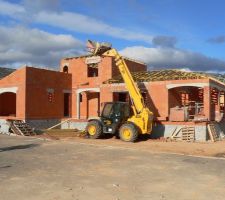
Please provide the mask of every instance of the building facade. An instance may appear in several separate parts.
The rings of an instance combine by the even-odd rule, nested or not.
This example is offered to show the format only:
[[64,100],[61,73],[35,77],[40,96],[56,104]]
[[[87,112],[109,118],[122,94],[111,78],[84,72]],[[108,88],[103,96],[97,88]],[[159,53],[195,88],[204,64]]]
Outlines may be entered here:
[[[25,120],[35,127],[46,128],[66,119],[73,119],[75,124],[87,121],[90,118],[98,117],[102,107],[102,103],[113,101],[125,101],[129,102],[129,97],[128,92],[112,57],[99,57],[82,56],[78,57],[63,58],[60,63],[60,70],[56,71],[25,66],[2,76],[0,83],[0,119],[5,120],[13,120],[18,119]],[[167,129],[171,127],[170,133],[174,126],[183,126],[189,124],[195,126],[199,126],[204,129],[209,121],[222,121],[224,112],[224,97],[225,87],[224,78],[213,75],[201,73],[187,72],[176,70],[169,70],[147,71],[147,66],[143,63],[126,58],[124,58],[127,65],[139,87],[147,105],[154,114],[155,128],[156,132],[163,132],[164,137]],[[204,139],[206,139],[206,130],[204,134]],[[72,124],[67,126],[74,127]]]

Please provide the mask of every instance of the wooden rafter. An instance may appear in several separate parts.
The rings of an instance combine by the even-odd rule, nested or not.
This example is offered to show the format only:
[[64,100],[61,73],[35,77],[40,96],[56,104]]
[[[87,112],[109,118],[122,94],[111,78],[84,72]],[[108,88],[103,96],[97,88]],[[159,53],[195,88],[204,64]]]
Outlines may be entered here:
[[[157,71],[148,71],[136,72],[132,72],[132,75],[135,81],[138,82],[148,82],[157,81],[176,80],[180,80],[199,79],[203,79],[208,77],[210,77],[206,74],[195,72],[188,72],[177,70],[159,70]],[[106,83],[119,83],[123,82],[122,78],[121,76],[117,76],[105,82]]]

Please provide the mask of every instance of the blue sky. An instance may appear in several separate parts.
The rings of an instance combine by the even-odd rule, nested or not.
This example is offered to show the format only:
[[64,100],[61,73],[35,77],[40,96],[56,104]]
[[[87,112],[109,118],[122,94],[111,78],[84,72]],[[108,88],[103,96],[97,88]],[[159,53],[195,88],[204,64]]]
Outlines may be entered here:
[[93,39],[99,41],[108,41],[112,43],[114,47],[118,49],[122,55],[145,62],[149,67],[149,69],[176,68],[199,71],[206,71],[225,72],[225,28],[224,24],[225,14],[224,10],[225,6],[225,2],[221,0],[200,0],[196,1],[192,0],[126,0],[122,1],[116,0],[107,1],[93,0],[19,0],[0,0],[0,66],[18,67],[25,64],[39,66],[58,67],[60,58],[70,56],[76,56],[85,53],[85,43],[87,39]]

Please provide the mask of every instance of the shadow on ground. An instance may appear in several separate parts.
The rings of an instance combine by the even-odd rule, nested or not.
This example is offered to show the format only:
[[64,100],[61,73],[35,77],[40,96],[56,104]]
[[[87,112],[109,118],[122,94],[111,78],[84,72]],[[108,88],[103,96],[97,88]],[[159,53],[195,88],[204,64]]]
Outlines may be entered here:
[[0,152],[9,151],[16,150],[25,149],[32,148],[40,145],[38,144],[28,144],[24,145],[19,145],[7,147],[0,148]]
[[[134,142],[136,143],[143,142],[148,140],[151,139],[149,134],[140,134],[138,137],[137,141]],[[113,138],[120,140],[119,136],[118,135],[117,133],[116,135],[110,134],[105,134],[99,139],[105,140],[109,140]],[[87,135],[86,134],[85,138],[89,139],[89,136]]]

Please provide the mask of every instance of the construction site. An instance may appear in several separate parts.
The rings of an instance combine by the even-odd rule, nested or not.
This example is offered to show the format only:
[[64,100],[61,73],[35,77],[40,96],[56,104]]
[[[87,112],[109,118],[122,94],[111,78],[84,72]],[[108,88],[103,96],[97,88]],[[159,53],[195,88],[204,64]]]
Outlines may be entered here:
[[[199,72],[190,72],[176,69],[154,70],[148,71],[146,64],[130,58],[120,56],[118,52],[108,44],[95,42],[88,40],[88,44],[91,54],[75,57],[69,57],[61,59],[59,70],[45,69],[29,66],[24,66],[16,70],[8,68],[0,68],[0,144],[0,150],[1,158],[0,163],[1,177],[0,189],[2,198],[7,200],[22,199],[52,199],[57,200],[102,199],[106,200],[111,199],[162,199],[223,199],[224,193],[224,175],[225,139],[225,115],[225,79],[224,75]],[[211,184],[205,184],[211,181],[217,185],[216,195]]]
[[0,200],[225,200],[225,32],[224,17],[225,0],[216,1],[192,0],[187,1],[173,0],[113,0],[109,1],[93,0],[0,0]]
[[[58,124],[58,129],[77,129],[81,131],[85,130],[89,119],[98,118],[103,108],[104,102],[125,102],[132,104],[127,87],[116,64],[114,57],[110,56],[101,56],[85,55],[87,56],[71,57],[61,59],[59,70],[55,70],[43,69],[36,67],[23,66],[17,70],[1,68],[0,93],[0,107],[1,133],[10,133],[11,130],[14,134],[26,135],[27,127],[31,130],[38,130],[47,129]],[[129,58],[123,58],[133,78],[139,89],[145,104],[153,114],[152,131],[151,138],[170,138],[175,140],[194,141],[204,142],[209,140],[213,141],[222,140],[224,136],[224,114],[225,108],[224,104],[225,100],[225,76],[218,74],[209,74],[201,72],[190,72],[174,69],[158,70],[148,71],[146,64]]]

